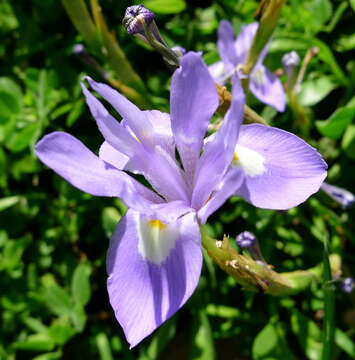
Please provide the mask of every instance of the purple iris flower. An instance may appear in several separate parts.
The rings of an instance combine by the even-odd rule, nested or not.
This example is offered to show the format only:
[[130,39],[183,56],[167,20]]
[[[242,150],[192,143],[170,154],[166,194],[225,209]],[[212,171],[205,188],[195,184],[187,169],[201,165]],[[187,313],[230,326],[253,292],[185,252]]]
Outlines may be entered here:
[[[221,86],[228,80],[235,71],[238,71],[243,64],[258,28],[258,23],[256,22],[242,27],[241,32],[235,41],[234,31],[231,23],[223,19],[219,24],[218,33],[218,39],[217,44],[220,56],[222,60],[215,63],[209,66],[210,73]],[[257,63],[250,73],[249,87],[254,96],[262,102],[272,106],[280,112],[284,112],[286,104],[284,88],[279,79],[269,70],[262,64],[268,50],[268,45],[266,45],[261,54]]]
[[[82,191],[98,196],[118,196],[128,205],[129,209],[118,225],[111,239],[107,257],[108,289],[111,304],[132,348],[176,312],[188,299],[196,288],[201,271],[202,261],[200,225],[242,186],[241,194],[249,201],[267,206],[269,201],[271,208],[293,206],[303,201],[319,188],[326,174],[324,162],[315,150],[297,137],[284,131],[256,125],[241,126],[245,99],[237,74],[233,75],[232,103],[219,130],[204,141],[204,137],[211,118],[218,107],[219,99],[214,82],[200,54],[190,52],[182,57],[180,67],[174,73],[171,84],[170,115],[156,111],[142,111],[120,94],[108,86],[86,77],[90,87],[104,98],[124,119],[120,122],[113,118],[102,104],[86,87],[82,85],[88,106],[105,140],[97,157],[77,139],[64,132],[54,132],[44,137],[36,146],[36,153],[40,160]],[[141,174],[147,179],[152,189],[139,184],[129,173]]]

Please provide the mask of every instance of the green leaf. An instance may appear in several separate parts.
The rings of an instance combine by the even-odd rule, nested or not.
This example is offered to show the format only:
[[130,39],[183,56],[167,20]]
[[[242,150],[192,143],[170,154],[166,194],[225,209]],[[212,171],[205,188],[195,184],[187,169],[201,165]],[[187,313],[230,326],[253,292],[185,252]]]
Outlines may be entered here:
[[11,345],[16,349],[20,350],[39,351],[49,351],[53,350],[55,346],[54,342],[48,335],[44,334],[36,334],[32,335],[29,335],[26,339],[21,341],[17,341]]
[[252,349],[253,359],[260,359],[271,354],[275,350],[278,345],[278,336],[276,330],[272,324],[268,324],[259,332],[254,341]]
[[84,330],[87,318],[84,308],[82,305],[77,303],[72,310],[71,315],[70,313],[71,319],[75,328],[78,332],[82,332]]
[[176,332],[176,321],[174,317],[163,324],[154,335],[150,344],[147,349],[142,351],[142,353],[139,358],[139,360],[153,360],[158,359],[159,355],[164,349],[169,342],[174,336]]
[[106,237],[110,238],[114,231],[118,223],[121,218],[121,216],[119,212],[116,208],[112,207],[105,207],[102,213],[102,225],[105,231]]
[[355,344],[352,340],[348,335],[338,328],[336,328],[335,331],[335,341],[336,345],[353,358],[355,358]]
[[196,360],[212,360],[216,358],[213,339],[212,332],[208,317],[204,310],[200,309],[200,310],[194,317],[190,347],[190,358]]
[[146,0],[148,1],[144,1],[144,5],[150,10],[158,14],[173,14],[181,12],[186,9],[186,4],[184,0]]
[[4,210],[13,206],[19,202],[21,198],[20,196],[12,196],[10,197],[1,198],[0,201],[0,212]]
[[307,3],[307,7],[311,14],[317,14],[317,16],[314,16],[313,19],[312,26],[317,30],[328,21],[332,14],[332,5],[330,1],[328,0],[314,0]]
[[301,91],[298,97],[300,103],[304,106],[312,106],[316,104],[322,100],[333,90],[338,86],[334,81],[333,77],[327,76],[323,76],[317,79],[308,80],[303,82]]
[[59,345],[63,345],[71,338],[75,335],[75,331],[71,326],[62,324],[57,321],[56,321],[51,324],[51,325],[48,331],[48,335],[52,338],[55,343]]
[[10,78],[6,77],[1,77],[0,80],[0,121],[5,120],[14,115],[19,114],[22,108],[23,104],[23,95],[21,89],[17,84],[17,83]]
[[349,0],[350,2],[350,4],[354,11],[355,11],[355,0]]
[[109,341],[106,334],[102,332],[96,335],[96,343],[99,351],[100,357],[101,360],[113,360],[113,358]]
[[45,289],[45,295],[46,301],[48,306],[52,312],[58,315],[69,315],[72,311],[72,303],[70,297],[66,291],[62,288],[56,285],[51,285]]
[[89,302],[91,294],[91,289],[89,280],[90,274],[90,270],[89,266],[81,262],[76,268],[73,274],[72,280],[72,284],[71,289],[73,298],[75,302],[84,306]]
[[313,360],[319,360],[321,355],[322,350],[322,346],[321,341],[322,335],[321,331],[316,324],[298,311],[294,310],[291,316],[291,327],[293,331],[297,337],[301,347],[307,356],[308,359]]
[[315,123],[318,130],[322,135],[333,139],[337,139],[341,137],[346,128],[352,121],[355,116],[355,107],[344,107],[336,110],[327,120],[321,121],[316,121]]
[[345,152],[348,157],[352,159],[355,159],[355,125],[349,125],[346,130],[343,137],[341,146],[342,148]]
[[53,352],[42,354],[32,358],[32,360],[57,360],[62,359],[62,351],[55,351],[57,352]]
[[29,145],[36,134],[38,129],[39,125],[38,123],[32,123],[28,125],[21,129],[16,131],[11,135],[6,143],[6,147],[11,151],[15,153],[19,152],[23,150]]

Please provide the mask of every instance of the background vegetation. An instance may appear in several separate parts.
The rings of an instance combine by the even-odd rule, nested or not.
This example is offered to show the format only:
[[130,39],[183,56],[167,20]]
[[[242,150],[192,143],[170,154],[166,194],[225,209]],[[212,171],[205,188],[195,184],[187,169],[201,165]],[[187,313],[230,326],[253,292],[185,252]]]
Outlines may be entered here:
[[[126,209],[119,199],[96,198],[77,190],[40,163],[32,148],[41,136],[55,130],[64,130],[79,138],[96,152],[103,140],[84,102],[79,85],[80,78],[86,73],[103,82],[99,72],[83,62],[72,53],[73,45],[84,42],[69,19],[60,0],[34,0],[22,1],[0,0],[0,330],[0,359],[28,359],[43,360],[66,359],[159,359],[321,359],[350,359],[355,357],[355,296],[343,293],[339,282],[314,283],[309,290],[292,297],[278,298],[245,292],[206,257],[198,289],[183,309],[131,352],[109,304],[106,286],[105,256],[110,235]],[[281,114],[251,98],[250,105],[275,126],[295,132],[320,150],[329,165],[328,181],[354,192],[355,126],[355,67],[354,0],[291,0],[286,2],[265,63],[273,70],[280,69],[283,53],[296,50],[302,58],[311,46],[319,46],[320,52],[309,65],[299,98],[311,121],[308,130],[304,130],[289,108]],[[279,271],[291,271],[311,267],[322,261],[325,241],[331,253],[341,253],[345,276],[354,276],[355,238],[354,209],[344,210],[321,191],[299,207],[283,212],[256,209],[237,198],[233,198],[211,218],[209,229],[213,236],[222,237],[224,233],[234,236],[246,229],[257,234],[265,259]],[[178,0],[146,0],[144,4],[156,13],[157,23],[169,45],[180,45],[189,50],[203,51],[207,64],[217,60],[216,31],[220,19],[230,19],[237,33],[243,23],[250,23],[259,1],[251,0],[188,1]],[[125,9],[132,1],[102,0],[100,4],[109,27],[148,91],[146,95],[151,108],[168,109],[170,73],[160,56],[126,33],[121,24]],[[335,344],[331,351],[322,356],[322,326],[326,322],[333,327]],[[110,75],[118,72],[100,53],[92,53]],[[324,319],[325,293],[335,301],[329,303],[335,319]]]

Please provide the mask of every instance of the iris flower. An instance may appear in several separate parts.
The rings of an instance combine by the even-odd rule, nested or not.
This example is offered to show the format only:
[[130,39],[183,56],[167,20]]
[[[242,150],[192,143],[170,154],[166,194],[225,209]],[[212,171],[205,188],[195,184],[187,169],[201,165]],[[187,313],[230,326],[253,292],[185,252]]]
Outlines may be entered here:
[[[218,106],[219,100],[214,82],[200,54],[189,52],[182,58],[180,67],[174,73],[171,84],[170,115],[157,111],[142,111],[120,94],[108,86],[86,77],[90,87],[104,98],[124,118],[120,123],[111,116],[102,103],[82,84],[87,103],[101,133],[105,139],[97,157],[76,138],[65,132],[55,132],[45,136],[36,146],[36,153],[40,160],[76,187],[92,195],[120,197],[130,208],[118,224],[111,239],[107,257],[108,291],[111,304],[132,348],[176,312],[189,299],[196,287],[200,276],[202,260],[200,225],[234,193],[242,186],[240,193],[249,201],[266,205],[269,199],[271,208],[277,204],[282,208],[296,205],[318,190],[325,175],[324,163],[316,151],[300,139],[284,131],[266,127],[249,125],[241,127],[245,98],[236,73],[233,79],[232,103],[219,130],[206,140],[205,135],[210,120]],[[145,187],[132,177],[130,173],[143,175],[152,188]],[[241,143],[237,145],[238,137]]]
[[[209,68],[211,74],[220,85],[226,83],[233,73],[239,69],[243,64],[258,28],[257,22],[244,26],[236,40],[235,39],[234,31],[231,23],[223,19],[219,25],[217,47],[222,60],[212,64]],[[268,45],[266,45],[261,54],[257,63],[250,73],[249,87],[254,96],[262,102],[272,106],[281,113],[285,110],[285,93],[281,82],[275,75],[262,64],[268,50]]]

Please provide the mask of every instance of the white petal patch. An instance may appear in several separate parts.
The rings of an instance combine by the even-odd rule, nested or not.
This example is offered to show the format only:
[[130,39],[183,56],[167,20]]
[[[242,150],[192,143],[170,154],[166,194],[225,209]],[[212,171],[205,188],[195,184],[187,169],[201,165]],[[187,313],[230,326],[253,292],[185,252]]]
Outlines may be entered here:
[[265,160],[263,156],[257,152],[240,145],[236,145],[235,150],[234,157],[232,163],[233,166],[240,166],[245,174],[246,175],[251,177],[263,175],[266,171],[266,168],[264,164]]
[[146,218],[142,218],[138,214],[137,219],[137,231],[139,240],[138,243],[138,250],[142,257],[152,263],[159,265],[166,260],[172,250],[175,246],[175,243],[179,235],[179,229],[177,225],[173,224],[166,224],[158,220],[151,220]]

